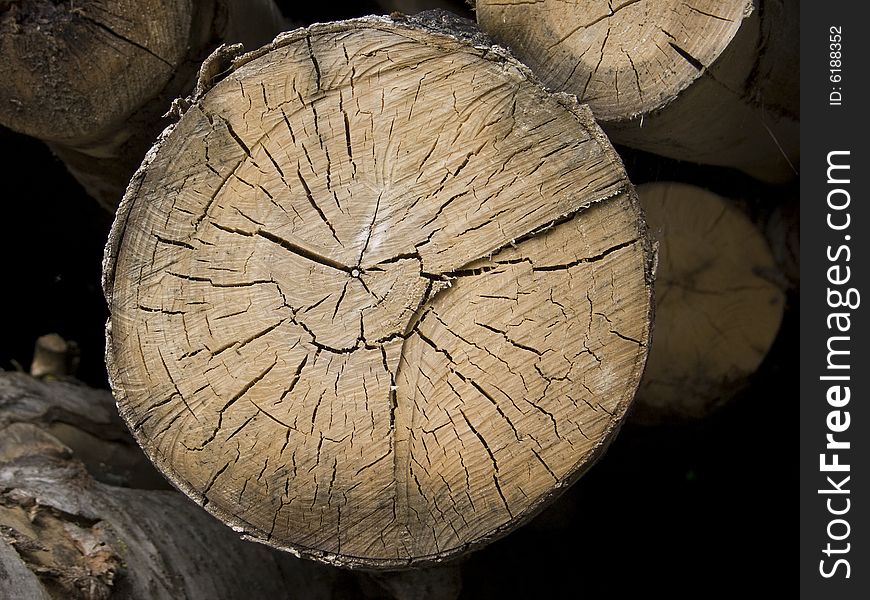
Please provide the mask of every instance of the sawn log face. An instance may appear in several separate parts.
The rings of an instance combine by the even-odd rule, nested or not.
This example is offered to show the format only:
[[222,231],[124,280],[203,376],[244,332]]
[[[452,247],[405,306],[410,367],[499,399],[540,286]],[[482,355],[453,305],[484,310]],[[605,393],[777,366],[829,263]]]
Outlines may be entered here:
[[389,568],[446,558],[511,529],[584,471],[613,436],[635,392],[645,360],[651,309],[651,250],[636,199],[618,158],[585,109],[568,97],[550,95],[508,54],[429,22],[370,18],[295,31],[237,62],[236,69],[196,102],[154,148],[128,190],[108,245],[104,285],[111,310],[107,354],[112,382],[123,415],[148,454],[175,484],[218,517],[259,541],[334,563]]

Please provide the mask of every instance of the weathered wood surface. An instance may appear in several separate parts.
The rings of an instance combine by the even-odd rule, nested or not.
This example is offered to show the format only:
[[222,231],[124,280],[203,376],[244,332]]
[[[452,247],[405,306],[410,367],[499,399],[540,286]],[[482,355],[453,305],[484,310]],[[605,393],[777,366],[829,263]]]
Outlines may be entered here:
[[107,391],[100,392],[64,381],[43,381],[23,374],[0,372],[2,376],[0,380],[0,425],[15,422],[39,423],[47,426],[56,422],[63,422],[108,440],[131,439],[117,413],[111,394]]
[[271,0],[139,0],[58,2],[54,0],[0,2],[0,125],[45,140],[92,196],[111,211],[117,206],[127,183],[160,130],[168,124],[160,117],[169,110],[171,100],[190,91],[201,61],[219,44],[240,42],[253,49],[269,41],[287,25]]
[[585,109],[568,96],[547,94],[523,65],[479,36],[471,24],[441,14],[423,19],[370,18],[297,30],[236,61],[232,72],[197,99],[149,154],[120,208],[106,254],[104,286],[112,314],[108,331],[108,366],[121,411],[143,448],[174,484],[219,518],[258,541],[332,563],[384,568],[439,561],[491,540],[523,522],[588,468],[614,436],[635,392],[645,360],[651,309],[651,250],[635,196],[615,152]]
[[695,186],[676,183],[651,183],[638,186],[638,192],[651,233],[659,244],[659,261],[655,285],[656,315],[653,343],[632,416],[634,421],[652,424],[674,422],[706,416],[741,390],[759,366],[774,342],[782,319],[785,303],[784,282],[763,234],[750,219],[726,199]]
[[92,389],[73,381],[61,380],[42,380],[15,373],[2,373],[0,377],[0,428],[15,423],[26,423],[38,426],[55,437],[62,443],[74,450],[76,458],[84,464],[92,475],[101,482],[128,487],[156,489],[166,489],[170,487],[144,456],[118,414],[114,400],[108,391]]
[[763,181],[778,182],[795,178],[799,156],[798,53],[798,2],[774,0],[623,0],[586,0],[570,3],[559,0],[476,0],[476,15],[482,29],[513,51],[551,88],[577,94],[581,102],[587,103],[613,141],[680,160],[740,168]]

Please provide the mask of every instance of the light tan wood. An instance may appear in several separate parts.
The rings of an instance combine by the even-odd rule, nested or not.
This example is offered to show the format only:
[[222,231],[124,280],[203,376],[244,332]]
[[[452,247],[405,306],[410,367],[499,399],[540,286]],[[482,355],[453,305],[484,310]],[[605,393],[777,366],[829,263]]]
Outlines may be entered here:
[[3,3],[0,10],[0,125],[46,141],[90,194],[112,211],[120,200],[127,183],[159,131],[168,123],[160,120],[174,98],[190,90],[200,63],[220,42],[241,42],[255,48],[269,41],[284,28],[285,21],[271,0],[116,0],[77,0],[73,2],[35,0]]
[[656,315],[652,346],[632,417],[634,421],[652,424],[704,417],[735,395],[758,368],[774,341],[782,319],[785,299],[778,270],[764,237],[751,221],[727,200],[701,188],[681,183],[651,183],[638,186],[638,192],[651,233],[659,243],[659,261],[655,285]]
[[799,157],[797,52],[798,26],[797,2],[735,0],[581,0],[573,3],[562,0],[477,0],[476,9],[479,25],[500,43],[506,45],[551,88],[576,94],[590,107],[613,141],[677,159],[739,168],[760,179],[775,182],[794,178]]
[[481,544],[523,522],[586,469],[613,437],[633,396],[644,364],[651,312],[651,249],[632,187],[617,156],[586,110],[569,97],[549,95],[516,60],[473,35],[469,21],[451,23],[373,17],[299,30],[236,62],[235,69],[194,103],[149,154],[121,205],[107,250],[104,285],[112,313],[106,350],[111,380],[122,414],[149,455],[182,491],[250,538],[335,564],[390,568],[440,560]]

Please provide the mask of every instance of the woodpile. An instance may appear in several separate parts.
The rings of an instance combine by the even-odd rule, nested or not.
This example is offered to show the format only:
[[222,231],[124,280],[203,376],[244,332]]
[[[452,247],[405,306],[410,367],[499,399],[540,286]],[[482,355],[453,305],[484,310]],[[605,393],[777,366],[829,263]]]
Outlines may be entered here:
[[56,333],[37,339],[29,374],[0,372],[0,592],[23,598],[269,598],[273,597],[455,599],[474,568],[459,562],[555,505],[538,529],[547,533],[596,518],[563,493],[601,459],[626,421],[629,437],[705,427],[763,384],[783,336],[793,335],[799,280],[798,142],[797,3],[768,0],[579,0],[475,0],[472,11],[459,0],[381,0],[364,3],[366,12],[390,13],[292,28],[292,4],[280,0],[0,1],[0,125],[44,141],[93,198],[115,214],[103,262],[102,285],[110,315],[105,330],[109,393],[75,381],[82,350]]

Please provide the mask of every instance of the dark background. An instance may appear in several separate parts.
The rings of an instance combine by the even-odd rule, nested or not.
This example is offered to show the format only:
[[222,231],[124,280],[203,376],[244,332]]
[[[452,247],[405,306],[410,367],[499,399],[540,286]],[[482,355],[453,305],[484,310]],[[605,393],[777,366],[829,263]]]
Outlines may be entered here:
[[[618,598],[640,593],[678,597],[709,597],[746,592],[753,598],[768,592],[781,596],[793,578],[793,567],[798,549],[798,398],[798,296],[791,292],[778,340],[744,394],[703,422],[671,427],[645,428],[627,424],[602,460],[559,500],[528,525],[468,557],[463,566],[463,598],[538,598],[611,594]],[[0,241],[4,269],[0,297],[0,368],[8,370],[29,366],[35,337],[52,331],[77,342],[82,352],[78,378],[95,387],[108,387],[104,363],[104,324],[108,315],[100,287],[102,252],[112,218],[90,199],[42,143],[0,128],[0,171],[3,213]],[[736,171],[690,165],[620,148],[632,181],[671,180],[692,182],[755,207],[797,197],[797,186],[774,188],[757,183]],[[324,21],[379,12],[373,2],[298,3],[287,0],[277,3],[298,22]]]

